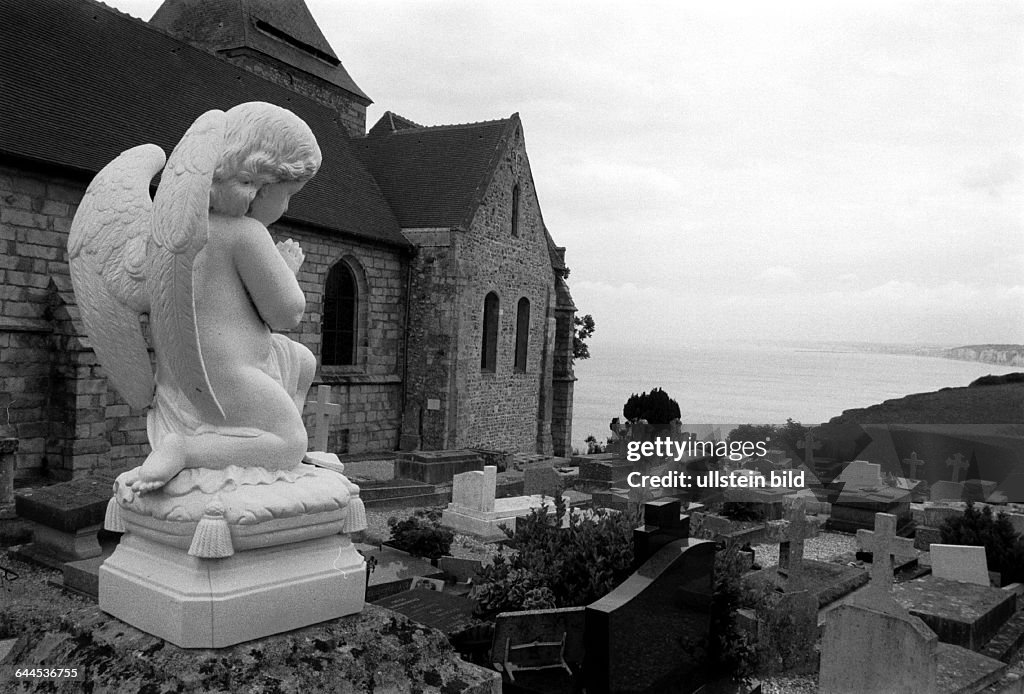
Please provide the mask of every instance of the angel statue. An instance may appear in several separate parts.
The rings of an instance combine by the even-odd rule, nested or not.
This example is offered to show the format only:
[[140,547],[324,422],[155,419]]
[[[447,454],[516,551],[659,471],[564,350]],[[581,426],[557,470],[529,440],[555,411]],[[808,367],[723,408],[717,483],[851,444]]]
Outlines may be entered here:
[[[267,103],[255,102],[201,115],[187,131],[167,161],[161,149],[152,143],[127,150],[104,168],[92,182],[76,214],[68,239],[72,282],[90,341],[113,386],[133,407],[148,407],[147,431],[152,450],[141,466],[120,475],[116,489],[121,507],[140,514],[182,520],[181,500],[159,512],[157,498],[166,494],[183,498],[196,488],[227,492],[241,485],[258,486],[295,478],[309,441],[300,415],[317,366],[309,348],[275,332],[297,327],[305,310],[305,297],[296,277],[305,255],[292,239],[275,244],[267,228],[284,214],[291,199],[318,170],[322,155],[310,127],[290,111]],[[155,374],[139,315],[148,313]],[[163,169],[160,185],[153,199],[149,195],[151,179]],[[205,498],[205,512],[225,502],[220,496],[215,503]]]

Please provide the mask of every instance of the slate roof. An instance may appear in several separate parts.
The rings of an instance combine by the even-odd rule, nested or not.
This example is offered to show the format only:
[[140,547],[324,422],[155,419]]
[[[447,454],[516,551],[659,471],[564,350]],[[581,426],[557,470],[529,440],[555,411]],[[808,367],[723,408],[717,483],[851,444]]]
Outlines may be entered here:
[[479,205],[510,137],[519,123],[518,113],[506,119],[468,124],[425,127],[407,127],[405,118],[400,129],[393,129],[378,122],[366,136],[350,140],[353,150],[374,177],[396,216],[402,228],[468,228],[473,214]]
[[150,20],[148,24],[165,30],[175,36],[184,37],[211,50],[253,49],[317,76],[359,97],[366,105],[372,102],[354,82],[322,33],[303,0],[165,0]]
[[44,4],[0,1],[0,153],[7,162],[14,158],[60,167],[69,173],[92,175],[125,149],[151,141],[169,152],[197,116],[213,107],[224,110],[244,101],[266,101],[290,109],[305,120],[314,132],[323,151],[323,165],[317,176],[295,197],[285,218],[382,244],[410,248],[379,188],[352,152],[344,130],[334,111],[169,36],[137,20],[90,0],[48,0]]
[[413,128],[421,128],[425,127],[388,110],[369,131],[369,134],[376,135],[383,134],[399,130]]

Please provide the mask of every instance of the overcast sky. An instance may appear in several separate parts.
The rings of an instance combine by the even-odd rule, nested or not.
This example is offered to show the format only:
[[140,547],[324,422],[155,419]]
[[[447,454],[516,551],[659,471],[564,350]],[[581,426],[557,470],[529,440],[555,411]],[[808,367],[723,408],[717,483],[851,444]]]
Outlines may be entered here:
[[[357,84],[373,99],[369,125],[388,109],[425,125],[491,120],[519,112],[545,221],[557,244],[566,246],[572,293],[581,312],[593,314],[598,326],[593,342],[734,340],[750,338],[931,343],[1024,342],[1024,4],[1017,0],[809,3],[551,2],[306,0],[325,35]],[[144,20],[152,16],[160,0],[113,0],[108,3]]]

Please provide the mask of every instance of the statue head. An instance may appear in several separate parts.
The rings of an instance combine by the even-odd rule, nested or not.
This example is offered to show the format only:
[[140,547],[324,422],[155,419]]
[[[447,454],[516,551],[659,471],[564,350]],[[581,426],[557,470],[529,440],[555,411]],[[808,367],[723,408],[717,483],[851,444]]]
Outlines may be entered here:
[[314,135],[305,122],[286,109],[264,102],[247,102],[234,107],[226,112],[226,125],[223,151],[214,173],[210,197],[212,211],[233,216],[244,216],[259,189],[266,184],[282,182],[305,182],[314,176],[321,163],[321,153]]

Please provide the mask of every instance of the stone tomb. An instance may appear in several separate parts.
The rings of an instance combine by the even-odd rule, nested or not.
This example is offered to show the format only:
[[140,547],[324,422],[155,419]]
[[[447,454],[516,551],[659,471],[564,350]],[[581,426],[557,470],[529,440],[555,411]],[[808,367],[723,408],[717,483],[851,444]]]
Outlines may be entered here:
[[674,541],[663,547],[616,589],[585,609],[585,663],[583,673],[588,694],[665,692],[672,684],[672,691],[693,692],[706,682],[699,645],[709,634],[713,571],[715,559],[715,543],[687,538]]
[[430,484],[448,484],[456,475],[470,471],[479,471],[484,467],[482,458],[475,451],[465,450],[448,450],[444,451],[418,451],[401,453],[396,463],[395,477],[414,480]]
[[[828,613],[822,640],[818,690],[822,694],[874,694],[878,692],[900,692],[904,694],[960,694],[979,691],[997,682],[1006,670],[1006,664],[957,646],[940,642],[938,636],[921,617],[907,611],[893,595],[892,549],[891,544],[896,535],[896,517],[890,514],[878,514],[871,543],[874,554],[871,585]],[[919,581],[912,581],[897,586],[898,591]]]
[[832,503],[829,524],[831,528],[844,532],[855,532],[858,528],[869,529],[874,527],[876,513],[894,514],[898,521],[898,527],[901,532],[913,521],[910,507],[911,495],[908,491],[886,486],[875,489],[865,488],[847,490],[844,486]]
[[546,504],[553,509],[553,499],[538,495],[495,499],[497,470],[495,466],[485,466],[484,471],[473,471],[460,474],[453,477],[452,501],[442,513],[441,524],[460,533],[471,535],[487,540],[504,540],[506,536],[501,526],[507,527],[510,531],[514,531],[517,517],[527,515],[534,509]]
[[375,605],[398,612],[419,623],[439,630],[449,636],[460,632],[474,623],[473,613],[476,607],[476,602],[467,598],[439,591],[418,587],[377,600]]
[[939,480],[931,485],[929,489],[929,499],[932,501],[960,501],[964,499],[965,495],[965,488],[963,483],[943,480]]
[[991,585],[987,564],[985,546],[973,546],[938,544],[931,544],[930,549],[930,554],[932,569],[932,575],[939,578],[985,586]]
[[981,650],[1007,620],[1014,614],[1016,607],[1016,597],[1014,593],[989,586],[983,586],[929,576],[897,584],[894,589],[893,598],[911,614],[922,619],[938,636],[941,641],[977,651]]
[[33,543],[21,550],[29,557],[53,568],[59,568],[63,563],[99,557],[102,552],[98,539],[98,533],[103,523],[108,503],[113,495],[114,476],[98,473],[86,477],[45,487],[19,490],[16,494],[16,507],[18,516],[37,524],[33,533]]
[[881,476],[881,465],[862,460],[855,460],[850,462],[842,472],[834,479],[834,483],[843,483],[845,490],[876,489],[886,486]]

